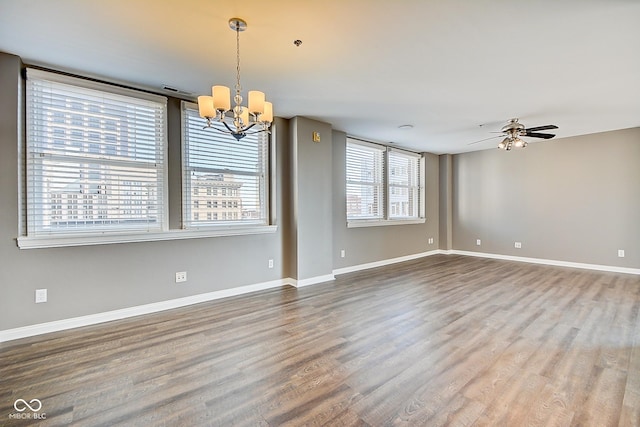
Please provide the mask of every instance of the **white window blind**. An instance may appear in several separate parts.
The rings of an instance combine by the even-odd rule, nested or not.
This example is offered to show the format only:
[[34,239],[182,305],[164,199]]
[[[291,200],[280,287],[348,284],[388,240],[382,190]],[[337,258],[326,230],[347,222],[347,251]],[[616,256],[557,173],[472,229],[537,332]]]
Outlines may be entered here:
[[[249,134],[239,141],[230,135],[211,128],[202,129],[206,123],[199,115],[195,104],[183,103],[183,228],[209,228],[219,226],[268,225],[268,177],[269,163],[268,158],[269,134],[265,132]],[[221,123],[214,123],[218,129],[226,129]]]
[[364,219],[371,220],[384,218],[384,147],[373,144],[348,139],[346,149],[346,175],[347,219]]
[[420,179],[420,156],[413,153],[393,149],[389,149],[388,154],[388,163],[389,219],[407,219],[419,217]]
[[166,98],[42,71],[29,69],[27,73],[27,114],[26,175],[27,236],[61,235],[131,231],[159,231],[165,229],[165,160],[166,138]]

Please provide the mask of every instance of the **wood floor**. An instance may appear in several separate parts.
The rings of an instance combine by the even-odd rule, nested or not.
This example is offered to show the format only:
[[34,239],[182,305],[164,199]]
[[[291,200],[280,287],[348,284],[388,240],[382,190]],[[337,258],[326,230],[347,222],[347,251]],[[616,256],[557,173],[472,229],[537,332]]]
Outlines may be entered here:
[[281,288],[121,321],[0,344],[0,425],[35,425],[24,420],[9,419],[15,399],[40,399],[46,418],[40,425],[231,426],[371,425],[440,426],[640,426],[640,276],[598,272],[450,255],[438,255],[392,266],[339,276],[336,281],[300,289]]

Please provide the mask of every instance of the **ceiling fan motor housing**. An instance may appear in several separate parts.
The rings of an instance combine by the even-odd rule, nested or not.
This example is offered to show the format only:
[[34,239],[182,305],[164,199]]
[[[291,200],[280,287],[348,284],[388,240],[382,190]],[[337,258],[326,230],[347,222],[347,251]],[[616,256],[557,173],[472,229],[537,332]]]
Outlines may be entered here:
[[522,124],[518,122],[519,118],[515,118],[510,120],[510,122],[506,125],[502,127],[501,131],[505,133],[509,133],[513,134],[517,132],[519,134],[521,133],[519,132],[524,132],[525,128]]

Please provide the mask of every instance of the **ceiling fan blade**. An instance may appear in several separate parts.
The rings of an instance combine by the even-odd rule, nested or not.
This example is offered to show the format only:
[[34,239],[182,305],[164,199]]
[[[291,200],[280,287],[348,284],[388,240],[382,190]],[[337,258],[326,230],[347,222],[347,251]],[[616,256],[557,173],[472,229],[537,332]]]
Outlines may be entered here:
[[544,125],[546,126],[541,126],[529,128],[525,129],[526,132],[545,130],[556,129],[558,129],[558,126],[554,125]]
[[552,138],[556,136],[554,134],[540,133],[531,132],[527,131],[524,135],[524,136],[531,137],[547,139],[551,139]]
[[494,139],[500,137],[502,137],[502,135],[497,135],[487,138],[483,139],[469,143],[466,145],[471,145],[475,144],[489,140]]

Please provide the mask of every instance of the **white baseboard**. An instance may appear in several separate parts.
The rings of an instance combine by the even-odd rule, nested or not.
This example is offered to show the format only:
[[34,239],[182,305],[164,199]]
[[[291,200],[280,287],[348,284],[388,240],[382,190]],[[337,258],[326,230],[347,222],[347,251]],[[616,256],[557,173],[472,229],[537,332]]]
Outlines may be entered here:
[[330,281],[335,280],[334,274],[329,274],[327,275],[319,276],[311,278],[305,279],[295,280],[297,279],[289,278],[285,279],[286,283],[292,286],[298,287],[302,287]]
[[453,254],[477,257],[521,262],[554,266],[558,266],[582,269],[584,269],[620,273],[640,275],[640,269],[623,267],[573,262],[545,259],[515,256],[486,253],[469,251],[453,250],[439,252],[447,254]]
[[282,279],[186,297],[106,312],[32,325],[6,330],[0,330],[0,342],[8,341],[42,334],[86,326],[148,314],[247,293],[284,286],[301,287],[334,280],[336,275],[379,267],[439,254],[451,254],[522,262],[620,273],[640,275],[640,269],[563,261],[466,251],[456,250],[438,250],[430,251],[337,269],[331,274],[298,280],[291,278]]
[[445,251],[439,250],[433,250],[431,251],[425,252],[389,259],[367,263],[336,269],[333,272],[334,275],[342,274],[384,266],[392,264],[416,259],[433,255],[445,253]]
[[53,332],[86,326],[148,314],[214,300],[288,285],[295,286],[290,279],[282,279],[244,286],[201,294],[165,301],[88,315],[5,330],[0,330],[0,342],[8,341]]
[[640,269],[614,266],[573,262],[538,258],[524,257],[487,253],[457,250],[444,250],[438,249],[431,251],[395,258],[368,263],[337,269],[333,271],[334,275],[343,274],[378,267],[434,255],[441,254],[453,254],[476,257],[513,261],[537,264],[575,268],[619,273],[640,275]]

